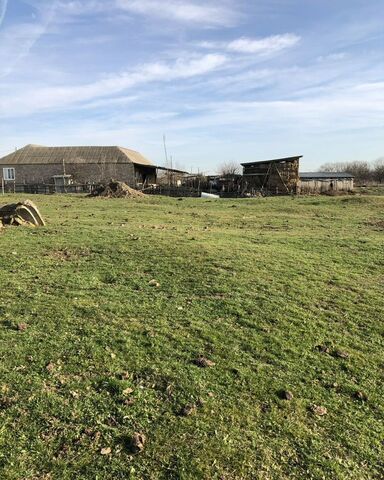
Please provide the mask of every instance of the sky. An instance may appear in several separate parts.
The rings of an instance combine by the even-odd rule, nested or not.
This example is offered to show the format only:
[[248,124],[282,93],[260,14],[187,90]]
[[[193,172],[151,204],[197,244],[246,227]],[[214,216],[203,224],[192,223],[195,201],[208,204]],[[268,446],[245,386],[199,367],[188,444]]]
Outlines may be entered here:
[[30,143],[50,146],[75,145],[118,145],[137,150],[159,165],[165,165],[163,134],[173,167],[209,173],[217,171],[222,163],[237,163],[298,155],[303,155],[301,171],[317,170],[323,163],[359,160],[372,161],[384,155],[384,0],[5,0],[0,0],[0,156]]

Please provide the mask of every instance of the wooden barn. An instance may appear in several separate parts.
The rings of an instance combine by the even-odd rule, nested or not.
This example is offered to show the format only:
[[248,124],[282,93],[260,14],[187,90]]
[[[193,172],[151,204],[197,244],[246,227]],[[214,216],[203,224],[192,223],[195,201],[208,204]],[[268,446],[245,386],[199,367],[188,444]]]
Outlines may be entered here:
[[291,157],[245,163],[241,164],[243,168],[243,177],[247,191],[251,193],[258,192],[262,192],[275,195],[284,194],[294,194],[298,192],[299,184],[299,163],[301,156]]
[[354,185],[354,176],[345,172],[305,172],[300,174],[300,193],[303,194],[329,193],[334,192],[348,192],[353,191]]

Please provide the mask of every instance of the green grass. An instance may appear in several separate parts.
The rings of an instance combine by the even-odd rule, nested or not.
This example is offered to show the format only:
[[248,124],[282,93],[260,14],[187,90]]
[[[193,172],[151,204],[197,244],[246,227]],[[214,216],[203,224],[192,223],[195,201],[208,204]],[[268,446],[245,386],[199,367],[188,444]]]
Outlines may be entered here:
[[[384,197],[328,197],[221,200],[150,198],[135,201],[96,199],[71,196],[34,196],[48,226],[37,229],[9,227],[0,231],[0,479],[226,479],[380,479],[384,477],[383,324],[383,239]],[[144,452],[132,456],[128,440],[135,431],[145,434],[147,440]],[[192,362],[201,354],[216,363],[212,368],[200,368]],[[179,411],[187,404],[197,404],[195,415],[183,417]],[[313,404],[326,407],[328,414],[320,418],[311,411]],[[278,393],[283,388],[295,394],[293,400],[280,400]],[[330,354],[337,349],[348,352],[349,358],[338,358]],[[320,353],[315,347],[320,344],[329,345],[330,353]],[[354,398],[357,391],[365,393],[367,401]],[[110,447],[110,455],[101,455],[101,449]],[[161,286],[148,286],[152,278]],[[1,203],[16,199],[8,195]],[[25,330],[16,327],[25,322]]]

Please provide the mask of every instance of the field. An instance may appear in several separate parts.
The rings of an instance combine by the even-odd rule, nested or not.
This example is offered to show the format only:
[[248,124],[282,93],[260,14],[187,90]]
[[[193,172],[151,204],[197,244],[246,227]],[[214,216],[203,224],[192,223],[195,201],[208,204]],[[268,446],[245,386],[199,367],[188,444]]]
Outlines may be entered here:
[[[213,479],[224,480],[247,479],[380,479],[384,477],[383,315],[384,311],[384,197],[368,196],[220,200],[151,198],[133,200],[56,196],[33,196],[48,224],[40,229],[8,227],[0,231],[0,357],[0,476],[2,480],[73,479]],[[145,449],[133,455],[132,435],[137,432],[146,436]],[[203,368],[195,363],[199,355],[215,363]],[[7,196],[0,203],[16,200]]]

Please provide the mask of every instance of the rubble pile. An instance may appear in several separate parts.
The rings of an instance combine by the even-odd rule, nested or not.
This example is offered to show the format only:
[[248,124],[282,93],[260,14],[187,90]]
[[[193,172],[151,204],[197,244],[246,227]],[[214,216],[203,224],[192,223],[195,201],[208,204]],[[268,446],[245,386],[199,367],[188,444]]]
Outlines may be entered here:
[[140,198],[146,195],[140,191],[133,189],[123,182],[112,180],[107,184],[102,184],[95,188],[91,194],[91,196],[97,197],[116,198]]

